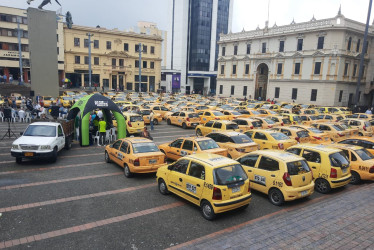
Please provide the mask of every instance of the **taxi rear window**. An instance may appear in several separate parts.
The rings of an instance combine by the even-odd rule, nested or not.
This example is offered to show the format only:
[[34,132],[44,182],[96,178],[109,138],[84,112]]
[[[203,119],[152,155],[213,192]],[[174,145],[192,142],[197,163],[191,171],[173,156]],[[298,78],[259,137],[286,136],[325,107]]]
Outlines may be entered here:
[[226,127],[227,130],[232,130],[240,128],[237,126],[239,125],[232,123],[234,124],[227,124]]
[[134,122],[143,121],[143,120],[142,116],[131,116],[130,119],[131,122]]
[[134,154],[141,153],[158,152],[159,152],[159,150],[157,146],[152,142],[146,142],[144,143],[137,143],[133,144],[133,150]]
[[300,131],[296,133],[298,135],[296,136],[300,138],[309,137],[309,135],[307,131]]
[[262,127],[261,122],[257,121],[253,121],[252,124],[254,127]]
[[234,143],[239,144],[250,143],[254,141],[246,135],[244,134],[242,135],[238,135],[229,137],[231,138],[231,139]]
[[291,124],[291,121],[289,119],[285,118],[281,120],[284,122],[282,123],[287,124]]
[[216,116],[224,116],[224,114],[220,112],[214,112],[212,113]]
[[199,118],[199,115],[195,113],[191,113],[193,114],[189,114],[188,117],[191,118]]
[[287,140],[291,138],[282,133],[278,132],[276,133],[271,133],[270,135],[276,140]]
[[287,163],[287,166],[289,175],[297,175],[305,173],[310,172],[310,169],[306,161],[302,160],[300,161],[296,161]]
[[201,150],[208,150],[212,149],[219,148],[219,145],[212,139],[207,139],[209,140],[205,140],[199,141],[197,142],[200,147]]
[[234,164],[236,165],[232,165],[219,168],[215,169],[213,175],[214,173],[214,184],[217,185],[228,185],[243,182],[248,178],[241,165],[239,164]]

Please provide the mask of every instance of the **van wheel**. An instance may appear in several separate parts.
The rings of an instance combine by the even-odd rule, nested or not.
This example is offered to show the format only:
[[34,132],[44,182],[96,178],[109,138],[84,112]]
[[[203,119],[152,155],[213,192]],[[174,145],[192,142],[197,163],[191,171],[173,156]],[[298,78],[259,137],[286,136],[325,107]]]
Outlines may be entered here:
[[110,163],[111,163],[111,161],[109,155],[107,151],[105,151],[105,162]]
[[159,179],[158,184],[159,192],[164,195],[166,195],[170,193],[168,190],[167,186],[163,179]]
[[213,208],[209,202],[205,200],[203,202],[202,200],[201,207],[201,212],[203,217],[208,220],[212,220],[216,217],[216,213],[215,215]]
[[360,183],[361,179],[359,174],[357,172],[353,171],[351,173],[351,179],[350,183],[352,184],[356,184]]
[[67,138],[65,144],[65,148],[66,150],[70,150],[72,146],[72,142],[71,138]]
[[21,164],[22,162],[22,157],[16,157],[16,162],[17,164]]
[[57,153],[57,147],[55,147],[53,151],[52,156],[50,161],[53,163],[55,163],[57,160],[57,155],[58,151]]
[[183,129],[186,129],[187,127],[186,123],[183,123],[182,126]]
[[125,164],[124,169],[124,173],[125,177],[129,178],[133,177],[133,175],[130,170],[127,164],[126,166]]
[[202,136],[202,133],[200,129],[197,129],[196,132],[197,137],[198,136]]
[[268,195],[269,197],[270,202],[274,205],[279,206],[283,204],[284,202],[284,198],[282,192],[278,189],[273,188],[273,189],[270,190]]
[[171,120],[169,118],[167,121],[168,126],[169,125],[171,125]]
[[153,122],[154,125],[158,125],[158,120],[156,119],[154,119]]
[[323,179],[320,178],[315,181],[315,187],[316,191],[320,193],[325,194],[329,192],[330,192],[331,188],[329,182],[324,179]]

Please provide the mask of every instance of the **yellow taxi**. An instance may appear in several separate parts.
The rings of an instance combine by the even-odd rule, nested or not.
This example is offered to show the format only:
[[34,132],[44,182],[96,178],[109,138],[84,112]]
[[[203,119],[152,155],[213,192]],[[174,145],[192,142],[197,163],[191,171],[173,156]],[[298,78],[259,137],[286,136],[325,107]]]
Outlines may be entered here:
[[353,128],[345,124],[341,123],[336,123],[338,124],[347,131],[349,132],[350,136],[350,137],[357,136],[358,136],[358,132],[359,132],[358,128]]
[[124,112],[123,113],[124,117],[126,122],[127,122],[126,131],[127,129],[126,134],[128,135],[137,134],[141,133],[144,129],[145,125],[142,115],[136,113]]
[[348,139],[340,141],[338,143],[354,145],[360,146],[366,149],[371,153],[374,154],[374,138],[370,137],[356,136],[358,137],[352,137]]
[[299,115],[299,116],[301,120],[301,124],[306,125],[310,125],[316,123],[318,120],[317,116],[313,115]]
[[272,130],[280,132],[295,140],[299,143],[309,143],[311,139],[308,132],[303,129],[298,128],[294,127],[274,127],[276,128],[272,128]]
[[280,112],[281,107],[279,105],[275,104],[268,104],[264,105],[260,108],[265,109],[278,112],[279,110]]
[[47,107],[52,107],[50,106],[55,105],[55,101],[54,98],[53,98],[50,96],[42,96],[42,98],[43,106],[49,108]]
[[348,126],[353,128],[357,128],[359,131],[358,133],[360,137],[361,136],[369,137],[373,136],[373,133],[371,125],[369,121],[360,119],[348,118],[349,119],[344,119],[339,121],[339,123],[342,123]]
[[356,114],[349,115],[349,118],[363,119],[368,120],[374,119],[374,115],[372,114],[358,113],[354,113]]
[[104,96],[110,99],[113,99],[117,94],[118,93],[111,91],[107,91],[109,92],[104,92],[103,95]]
[[[140,109],[139,113],[143,118],[144,123],[146,124],[150,124],[150,118],[151,110],[149,109]],[[154,113],[153,123],[154,125],[158,125],[163,119],[161,115],[159,114]]]
[[261,150],[247,154],[246,154],[236,159],[242,165],[248,176],[251,188],[260,192],[267,194],[271,203],[278,206],[283,204],[286,201],[290,201],[310,196],[314,191],[313,175],[305,159],[299,156],[278,150]]
[[73,97],[69,96],[60,96],[56,102],[60,103],[63,107],[68,108],[70,108],[73,104]]
[[130,105],[133,103],[129,101],[124,97],[122,96],[116,96],[114,97],[113,98],[113,102],[117,105]]
[[236,119],[240,117],[244,117],[246,116],[241,113],[237,111],[224,111],[222,112],[225,116],[226,114],[227,119],[230,120]]
[[300,115],[318,115],[319,113],[317,110],[313,109],[304,109],[300,111]]
[[164,165],[166,161],[165,156],[158,148],[156,144],[152,141],[145,138],[134,137],[132,138],[128,138],[120,139],[109,145],[105,146],[105,159],[107,163],[113,162],[125,169],[124,170],[124,175],[128,178],[132,177],[134,173],[147,173],[156,172],[158,168]]
[[302,124],[302,121],[299,115],[293,114],[286,114],[284,113],[281,115],[287,118],[291,121],[291,123],[295,125],[296,124]]
[[302,129],[306,131],[310,136],[310,143],[317,144],[328,144],[332,143],[332,142],[328,134],[314,127],[305,125],[292,125],[289,127],[293,127]]
[[165,114],[170,110],[165,107],[161,105],[157,105],[155,106],[151,106],[150,109],[151,109],[155,112],[154,113],[160,114],[164,119]]
[[264,104],[260,103],[252,103],[247,105],[247,110],[256,110],[262,107]]
[[334,123],[318,123],[316,124],[312,124],[312,126],[328,134],[331,140],[335,142],[337,142],[350,137],[350,132],[345,130],[345,129],[338,124]]
[[259,149],[258,145],[250,138],[246,135],[242,133],[234,132],[229,132],[226,131],[222,132],[214,132],[207,135],[205,136],[212,139],[222,148],[226,148],[228,150],[228,154],[227,157],[235,159],[236,158],[245,153],[251,152]]
[[62,95],[63,96],[73,96],[77,94],[73,91],[64,91]]
[[217,111],[201,111],[202,114],[200,116],[200,122],[204,124],[212,120],[228,120],[229,118],[229,117],[225,115],[221,112]]
[[240,130],[237,124],[231,121],[225,120],[220,120],[216,121],[215,119],[204,124],[199,124],[201,125],[196,126],[196,135],[199,136],[204,136],[212,132],[223,131],[234,131],[239,132]]
[[156,175],[157,176],[158,188],[161,194],[165,195],[171,192],[187,200],[200,207],[202,215],[206,220],[213,220],[217,214],[239,208],[244,208],[248,207],[252,196],[250,190],[250,186],[248,178],[242,167],[238,162],[228,158],[214,154],[203,153],[184,157],[173,163],[159,168]]
[[239,130],[240,128],[240,132],[242,132],[256,128],[257,129],[263,128],[262,127],[262,125],[260,121],[256,119],[246,118],[239,118],[231,121],[237,124],[238,124]]
[[271,128],[275,126],[279,126],[283,123],[277,123],[271,119],[267,117],[254,117],[251,119],[255,119],[258,120],[261,124],[263,129],[266,129]]
[[369,180],[374,181],[374,157],[369,151],[362,147],[346,144],[332,144],[331,147],[337,148],[342,150],[347,156],[350,161],[351,172],[352,176],[351,181],[352,184],[358,184],[362,180]]
[[261,114],[258,116],[262,117],[273,116],[271,115],[276,116],[279,114],[276,112],[268,109],[264,109],[263,108],[256,110]]
[[291,146],[297,144],[297,141],[291,138],[280,132],[278,132],[271,130],[257,129],[253,129],[255,130],[249,130],[244,133],[248,136],[255,142],[259,145],[260,149],[278,149],[282,150],[286,149]]
[[313,176],[315,180],[315,188],[318,192],[323,193],[327,193],[331,191],[331,189],[342,187],[346,185],[350,182],[351,176],[350,170],[349,161],[347,157],[342,150],[330,147],[326,145],[300,144],[291,147],[286,150],[287,152],[302,156],[307,161],[309,166],[312,168]]
[[200,119],[197,113],[191,112],[179,111],[181,112],[176,112],[167,117],[167,124],[169,125],[173,125],[182,126],[183,129],[192,128],[190,127],[195,127],[200,124]]
[[269,116],[268,118],[272,120],[277,124],[280,124],[282,126],[287,126],[291,124],[291,121],[286,117],[281,116],[277,115],[275,116]]
[[210,138],[206,137],[182,137],[177,139],[172,142],[159,145],[159,149],[165,154],[168,159],[177,160],[182,157],[193,154],[202,153],[209,153],[216,154],[224,156],[227,156],[227,149],[218,147],[219,146],[215,141]]

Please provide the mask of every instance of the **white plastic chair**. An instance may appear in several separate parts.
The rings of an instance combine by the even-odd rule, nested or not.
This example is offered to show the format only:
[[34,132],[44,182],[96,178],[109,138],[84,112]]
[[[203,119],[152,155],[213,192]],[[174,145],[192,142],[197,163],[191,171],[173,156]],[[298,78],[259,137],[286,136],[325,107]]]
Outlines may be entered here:
[[25,118],[25,122],[31,122],[32,117],[30,112],[26,112]]
[[14,113],[12,113],[12,119],[11,117],[12,122],[16,122],[16,121],[18,118],[16,114]]
[[98,143],[96,144],[99,145],[99,137],[100,139],[99,133],[100,132],[96,131],[96,135],[94,137],[94,143]]
[[106,130],[105,141],[105,143],[110,143],[111,141],[111,137],[110,130]]
[[3,123],[4,121],[4,114],[1,110],[0,112],[0,118]]
[[19,122],[25,122],[26,113],[24,112],[19,112],[18,114],[19,118]]
[[115,141],[117,137],[116,134],[116,129],[114,128],[110,128],[109,132],[110,130],[110,139],[111,141]]

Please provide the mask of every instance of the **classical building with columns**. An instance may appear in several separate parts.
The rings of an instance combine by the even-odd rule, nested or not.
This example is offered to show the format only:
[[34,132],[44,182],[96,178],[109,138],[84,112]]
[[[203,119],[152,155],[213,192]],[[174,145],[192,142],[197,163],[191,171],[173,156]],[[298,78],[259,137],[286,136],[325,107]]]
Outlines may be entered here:
[[270,27],[266,24],[265,28],[221,35],[218,43],[219,47],[217,86],[217,95],[224,97],[232,96],[240,98],[273,99],[289,102],[293,100],[297,103],[314,104],[330,106],[344,106],[352,104],[354,100],[359,72],[360,57],[361,53],[365,53],[364,66],[360,89],[359,102],[363,105],[371,104],[373,100],[373,84],[374,50],[372,46],[374,35],[374,26],[370,26],[366,51],[363,51],[365,24],[346,18],[339,9],[338,15],[333,18],[317,20],[313,17],[309,22],[297,23],[293,20],[290,25]]

